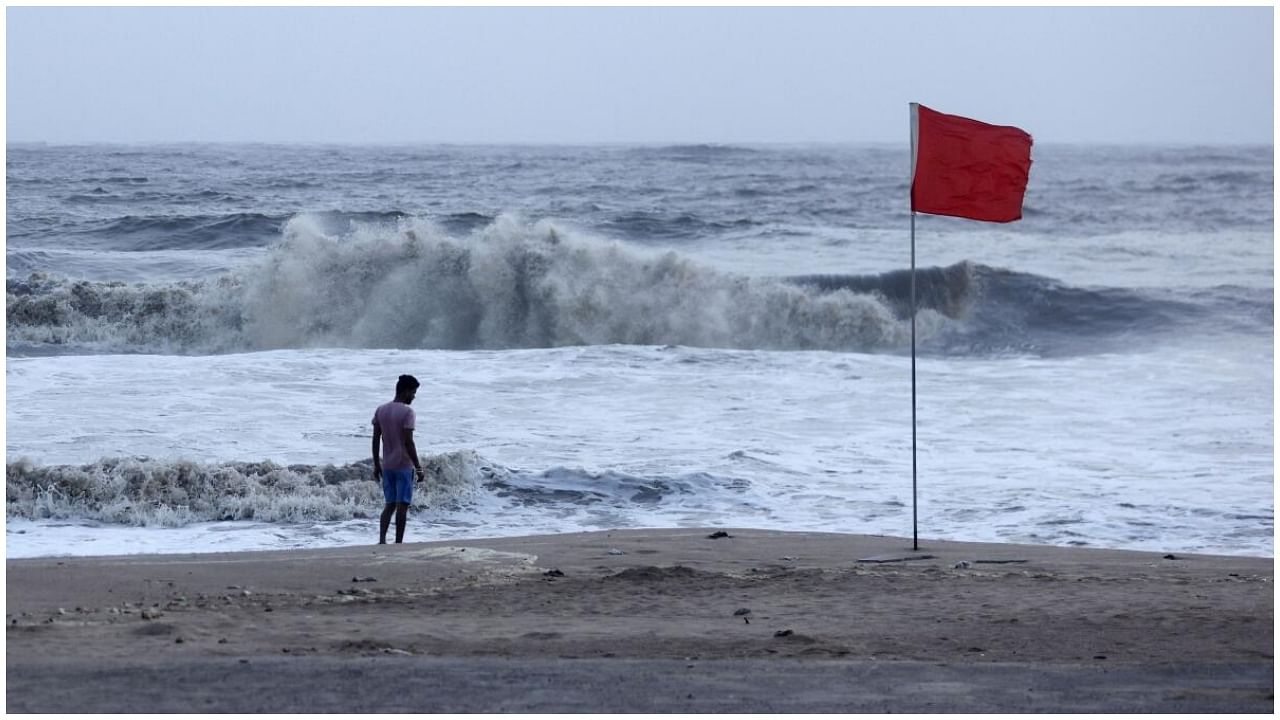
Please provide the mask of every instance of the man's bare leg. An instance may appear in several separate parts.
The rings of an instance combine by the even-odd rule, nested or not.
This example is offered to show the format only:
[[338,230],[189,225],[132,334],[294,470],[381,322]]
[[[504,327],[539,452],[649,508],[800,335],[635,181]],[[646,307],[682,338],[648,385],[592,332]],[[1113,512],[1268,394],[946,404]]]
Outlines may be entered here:
[[[387,503],[384,507],[380,519],[380,525],[379,544],[386,544],[386,538],[391,519],[396,507],[396,503]],[[403,533],[397,528],[397,536]]]
[[407,521],[407,514],[409,507],[409,503],[398,503],[396,506],[396,534],[395,543],[402,543],[404,538],[405,528]]

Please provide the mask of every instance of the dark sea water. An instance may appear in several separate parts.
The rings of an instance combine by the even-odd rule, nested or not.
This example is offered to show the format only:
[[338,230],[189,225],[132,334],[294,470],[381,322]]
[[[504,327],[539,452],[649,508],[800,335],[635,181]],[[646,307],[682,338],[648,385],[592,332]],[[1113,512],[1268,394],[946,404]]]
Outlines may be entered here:
[[[909,470],[910,227],[906,146],[769,146],[409,147],[184,145],[178,146],[9,146],[7,156],[8,515],[11,523],[55,523],[77,552],[118,552],[155,532],[212,533],[227,547],[345,542],[365,531],[377,500],[367,475],[367,413],[400,371],[428,379],[430,439],[441,480],[416,514],[433,533],[482,535],[640,525],[727,524],[905,534],[910,515]],[[916,219],[924,468],[932,477],[921,518],[940,537],[1272,554],[1273,160],[1272,147],[1037,146],[1022,221],[1001,225],[922,215]],[[10,556],[51,550],[10,529]]]

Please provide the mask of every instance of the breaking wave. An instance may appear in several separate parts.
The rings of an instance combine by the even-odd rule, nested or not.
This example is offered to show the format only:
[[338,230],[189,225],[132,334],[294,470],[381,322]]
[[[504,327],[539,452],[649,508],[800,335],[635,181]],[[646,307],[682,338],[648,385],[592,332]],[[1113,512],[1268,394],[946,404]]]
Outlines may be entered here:
[[[567,233],[549,222],[524,223],[506,214],[483,224],[481,218],[464,218],[474,229],[459,238],[450,227],[393,213],[358,221],[346,215],[302,215],[285,222],[283,236],[259,262],[211,279],[154,284],[74,281],[39,273],[7,280],[7,342],[10,353],[65,352],[123,352],[190,354],[329,347],[423,349],[508,349],[610,344],[677,345],[742,349],[901,352],[910,346],[910,272],[905,270],[880,274],[758,278],[722,273],[674,252],[647,253],[622,244]],[[1046,354],[1097,351],[1099,338],[1166,330],[1181,322],[1202,319],[1205,305],[1121,289],[1072,287],[1044,277],[965,262],[916,272],[921,350],[961,355],[1018,352]],[[1251,307],[1231,310],[1270,322],[1270,298],[1230,298]]]
[[[86,465],[39,465],[23,460],[7,463],[7,516],[28,519],[74,519],[135,526],[176,527],[198,522],[245,520],[282,523],[376,518],[384,503],[379,484],[372,480],[372,463],[368,460],[342,465],[281,465],[271,462],[201,462],[142,458],[105,458]],[[465,450],[421,457],[426,478],[415,494],[415,508],[446,512],[464,511],[492,500],[519,506],[562,508],[566,506],[647,507],[689,496],[703,498],[721,493],[741,495],[751,487],[748,480],[696,473],[680,476],[643,477],[616,471],[593,472],[579,468],[558,467],[538,472],[521,472],[489,462],[473,451]]]
[[198,353],[317,347],[491,349],[610,344],[660,344],[740,348],[870,350],[900,346],[906,337],[903,321],[876,295],[718,273],[673,252],[645,255],[616,243],[569,236],[549,223],[524,224],[506,215],[460,239],[425,221],[356,225],[353,232],[330,233],[323,218],[299,216],[286,223],[282,239],[260,263],[211,280],[161,284],[71,281],[38,273],[6,281],[9,348],[49,346],[89,351]]
[[[288,522],[342,520],[377,516],[383,503],[380,485],[372,480],[372,461],[337,466],[281,465],[270,462],[237,462],[205,463],[134,458],[108,458],[83,466],[41,466],[22,461],[7,463],[7,516],[33,519],[72,518],[139,526],[179,526],[195,522],[237,520]],[[495,471],[471,450],[422,457],[427,484],[418,491],[419,505],[449,508],[466,502]]]

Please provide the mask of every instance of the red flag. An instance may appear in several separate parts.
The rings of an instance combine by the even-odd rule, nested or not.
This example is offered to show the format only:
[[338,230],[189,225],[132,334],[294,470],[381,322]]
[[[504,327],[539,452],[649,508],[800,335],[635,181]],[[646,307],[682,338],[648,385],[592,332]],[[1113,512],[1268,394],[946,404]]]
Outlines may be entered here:
[[917,103],[911,103],[913,142],[913,167],[911,191],[912,211],[995,222],[1010,222],[1022,218],[1022,204],[1031,165],[1030,152],[1033,140],[1029,134],[1016,127],[992,125],[963,117],[939,113]]

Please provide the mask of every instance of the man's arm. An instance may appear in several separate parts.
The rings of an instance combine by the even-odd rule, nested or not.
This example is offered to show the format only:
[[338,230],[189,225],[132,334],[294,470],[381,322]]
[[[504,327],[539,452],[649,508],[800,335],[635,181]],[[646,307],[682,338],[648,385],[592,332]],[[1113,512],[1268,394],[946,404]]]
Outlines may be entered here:
[[373,426],[372,445],[371,451],[373,460],[374,476],[374,480],[380,480],[382,472],[380,460],[380,445],[382,434],[382,430],[379,424],[375,422]]
[[414,465],[418,480],[423,479],[423,473],[415,443],[413,437],[414,428],[405,428],[403,431],[403,444],[410,456]]

